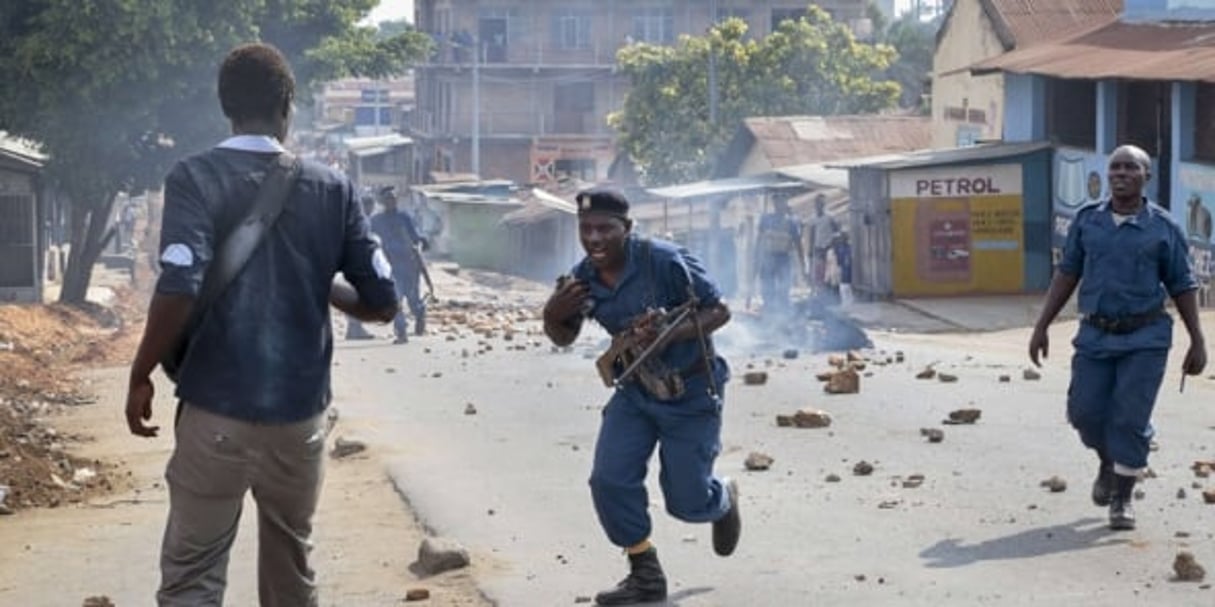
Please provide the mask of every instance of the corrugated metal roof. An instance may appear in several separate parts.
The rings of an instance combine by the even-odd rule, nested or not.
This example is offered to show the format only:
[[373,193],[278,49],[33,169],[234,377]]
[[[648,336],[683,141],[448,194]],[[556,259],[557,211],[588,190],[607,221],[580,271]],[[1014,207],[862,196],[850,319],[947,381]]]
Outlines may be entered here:
[[1166,81],[1170,80],[1215,82],[1215,23],[1206,22],[1127,23],[1115,22],[1074,36],[1010,52],[971,66],[971,72],[977,74],[1000,71],[1046,75],[1063,78],[1094,79],[1119,78]]
[[0,130],[0,154],[18,162],[34,167],[42,167],[50,157],[43,153],[31,142],[9,136],[6,132]]
[[387,135],[352,138],[345,139],[344,142],[348,149],[356,153],[360,150],[374,148],[394,147],[398,146],[409,145],[414,142],[411,138],[398,134],[391,134]]
[[872,168],[893,170],[960,163],[1002,158],[1040,151],[1051,147],[1050,142],[1023,142],[1021,143],[1002,143],[986,144],[962,148],[939,150],[925,150],[916,152],[857,159],[826,165],[835,168]]
[[885,115],[838,115],[822,116],[751,117],[744,120],[744,127],[750,131],[758,148],[772,168],[821,163],[855,157],[922,149],[931,146],[931,118],[919,116]]
[[1023,48],[1044,42],[1054,40],[1116,20],[1123,9],[1123,0],[979,0],[992,22],[997,34],[1008,49]]
[[848,189],[849,185],[848,172],[844,169],[836,168],[821,164],[809,164],[785,167],[775,170],[777,174],[814,185],[843,189]]
[[577,214],[577,208],[575,204],[540,188],[533,188],[523,207],[507,214],[500,220],[500,224],[517,225],[525,225],[540,222],[557,216],[566,215],[572,216]]
[[798,182],[772,174],[702,181],[646,190],[656,198],[674,200],[687,199],[729,194],[739,194],[775,188],[801,186]]

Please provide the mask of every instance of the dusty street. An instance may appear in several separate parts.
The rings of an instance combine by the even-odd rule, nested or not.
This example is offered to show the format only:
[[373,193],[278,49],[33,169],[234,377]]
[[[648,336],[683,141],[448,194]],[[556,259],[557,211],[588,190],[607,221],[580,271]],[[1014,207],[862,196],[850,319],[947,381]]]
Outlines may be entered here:
[[[1179,361],[1172,363],[1156,417],[1159,447],[1152,462],[1156,476],[1142,484],[1139,531],[1115,534],[1105,530],[1105,511],[1088,503],[1094,464],[1062,417],[1072,323],[1053,329],[1052,356],[1038,381],[1023,380],[1025,329],[987,334],[876,334],[859,395],[826,395],[814,374],[828,369],[827,355],[727,352],[736,376],[728,388],[720,472],[740,479],[744,518],[743,543],[729,560],[712,555],[708,526],[684,525],[665,515],[654,469],[650,470],[655,537],[672,585],[673,606],[882,605],[1210,605],[1215,597],[1204,583],[1171,582],[1173,556],[1186,548],[1208,567],[1215,559],[1210,540],[1215,507],[1203,503],[1207,481],[1189,470],[1194,460],[1209,460],[1215,414],[1206,409],[1215,381],[1192,377],[1178,395]],[[601,535],[586,486],[600,407],[608,395],[591,368],[605,335],[590,331],[568,352],[555,352],[521,312],[535,307],[547,288],[465,271],[459,279],[439,273],[439,291],[458,301],[437,308],[431,334],[396,347],[386,339],[338,343],[334,374],[335,400],[342,415],[334,436],[367,442],[367,452],[330,463],[315,538],[325,606],[398,605],[409,587],[428,587],[432,605],[487,604],[525,607],[576,604],[624,576],[624,559]],[[160,476],[171,439],[141,441],[128,436],[119,419],[122,371],[91,374],[98,403],[70,409],[50,422],[61,431],[96,437],[75,451],[127,465],[135,491],[108,495],[83,505],[23,512],[0,520],[0,605],[74,605],[88,595],[107,595],[119,606],[148,604],[157,579],[156,552],[165,506]],[[419,581],[408,569],[426,532],[457,539],[472,552],[473,568]],[[255,530],[248,516],[234,552],[229,605],[255,604],[252,562]],[[809,406],[830,412],[834,424],[821,430],[777,427],[775,417]],[[509,340],[500,329],[488,338],[468,302],[491,302],[502,309],[496,326],[514,326]],[[967,406],[983,410],[975,425],[942,425],[949,412]],[[755,450],[776,460],[768,471],[746,472],[742,461]],[[954,383],[914,378],[927,365],[958,378]],[[766,385],[745,386],[741,375],[751,368],[770,372]],[[1054,494],[1039,484],[1053,475],[1068,481],[1068,490]],[[156,416],[165,425],[171,410],[163,381]],[[944,442],[928,443],[920,429],[942,429]],[[876,467],[868,477],[852,474],[861,459]],[[925,477],[921,485],[902,483],[916,473]],[[904,363],[881,363],[902,351]],[[393,492],[386,470],[407,502]]]
[[[1144,482],[1140,530],[1115,535],[1105,529],[1105,510],[1092,506],[1087,495],[1095,464],[1063,420],[1071,323],[1053,329],[1053,353],[1040,381],[1024,381],[1026,330],[980,335],[876,335],[875,359],[903,350],[906,363],[869,367],[860,395],[825,395],[813,374],[826,369],[826,357],[730,356],[737,375],[729,388],[720,472],[740,477],[745,523],[742,546],[730,560],[712,556],[708,526],[686,526],[664,515],[653,469],[650,488],[657,543],[673,587],[672,604],[687,605],[942,605],[1210,605],[1215,597],[1205,584],[1171,582],[1173,557],[1179,549],[1192,549],[1200,562],[1215,562],[1209,541],[1215,506],[1206,506],[1190,463],[1208,458],[1215,414],[1207,408],[1213,382],[1191,377],[1184,395],[1178,395],[1179,360],[1170,369],[1157,414],[1159,448],[1152,461],[1157,477]],[[482,588],[503,606],[573,604],[622,578],[624,562],[596,525],[586,485],[600,405],[607,397],[588,361],[603,336],[585,336],[570,353],[554,353],[541,336],[487,339],[467,334],[454,341],[433,335],[400,348],[377,343],[342,346],[338,355],[339,398],[361,417],[380,420],[363,438],[400,454],[391,464],[394,477],[422,519],[442,534],[458,538],[493,565],[479,570]],[[777,428],[774,418],[806,406],[824,409],[835,418],[828,429]],[[950,410],[970,406],[983,409],[976,425],[941,425]],[[754,449],[776,458],[770,471],[745,472],[742,460]],[[744,386],[740,375],[750,365],[772,372],[767,386]],[[956,384],[914,379],[929,364],[958,378]],[[1067,491],[1053,494],[1039,484],[1056,474],[1070,483]],[[930,445],[919,433],[924,427],[944,429],[944,442]],[[853,466],[862,459],[876,466],[872,476],[853,476]],[[914,473],[926,476],[919,488],[904,488],[900,481]]]

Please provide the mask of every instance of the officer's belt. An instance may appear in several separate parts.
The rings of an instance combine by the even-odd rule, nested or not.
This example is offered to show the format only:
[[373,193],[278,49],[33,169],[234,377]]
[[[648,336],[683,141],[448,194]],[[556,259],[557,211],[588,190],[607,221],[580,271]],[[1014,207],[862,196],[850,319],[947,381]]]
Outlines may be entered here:
[[1168,315],[1162,308],[1151,312],[1120,316],[1108,316],[1093,314],[1083,316],[1082,322],[1105,332],[1113,334],[1127,334],[1132,333]]

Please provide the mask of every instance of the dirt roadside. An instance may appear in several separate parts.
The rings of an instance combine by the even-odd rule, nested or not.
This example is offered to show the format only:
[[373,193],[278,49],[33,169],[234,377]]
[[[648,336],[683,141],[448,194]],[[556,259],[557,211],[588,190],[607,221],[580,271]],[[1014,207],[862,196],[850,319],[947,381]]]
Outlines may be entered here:
[[[77,605],[90,596],[108,596],[117,607],[150,604],[158,580],[157,555],[168,501],[161,476],[173,443],[168,435],[146,441],[129,435],[121,418],[125,371],[118,367],[84,374],[98,400],[93,404],[61,409],[44,421],[59,432],[81,436],[83,441],[69,448],[74,456],[113,462],[129,488],[54,509],[28,509],[0,519],[0,605]],[[326,481],[316,521],[315,564],[320,580],[323,606],[371,606],[399,604],[411,588],[429,588],[430,600],[422,604],[465,607],[488,605],[474,586],[475,567],[421,580],[409,571],[424,533],[387,479],[382,461],[393,454],[374,450],[343,459],[328,459]],[[256,526],[250,501],[232,556],[228,605],[256,605]],[[164,424],[172,409],[166,381],[161,380],[154,419]],[[357,432],[367,421],[342,418],[334,434]]]

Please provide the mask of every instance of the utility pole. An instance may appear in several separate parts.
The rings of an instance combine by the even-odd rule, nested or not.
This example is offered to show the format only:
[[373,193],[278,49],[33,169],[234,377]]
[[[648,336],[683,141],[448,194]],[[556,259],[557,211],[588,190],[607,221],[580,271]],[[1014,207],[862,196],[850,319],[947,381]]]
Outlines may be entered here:
[[[710,33],[708,82],[709,94],[709,118],[710,124],[715,126],[717,122],[718,101],[717,70],[716,54],[712,42],[712,38]],[[710,0],[710,31],[718,22],[717,16],[718,10],[718,4],[717,0]]]
[[471,160],[472,172],[480,178],[481,171],[480,166],[480,121],[481,117],[480,88],[480,62],[483,47],[479,35],[475,43],[472,71],[472,123]]

